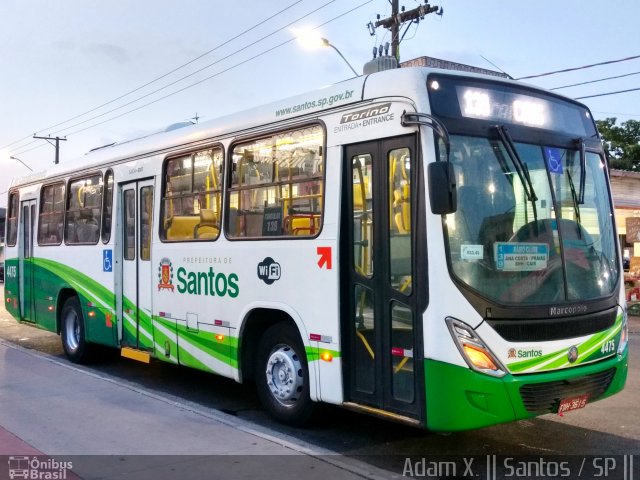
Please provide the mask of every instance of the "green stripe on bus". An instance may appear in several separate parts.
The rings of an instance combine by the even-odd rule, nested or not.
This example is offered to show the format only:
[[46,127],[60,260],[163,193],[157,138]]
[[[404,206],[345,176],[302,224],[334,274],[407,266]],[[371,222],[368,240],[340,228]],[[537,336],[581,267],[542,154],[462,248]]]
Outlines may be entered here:
[[[540,372],[560,369],[572,366],[580,365],[613,355],[617,352],[621,332],[623,316],[621,312],[618,316],[614,325],[610,328],[602,332],[596,333],[581,343],[575,345],[578,351],[578,357],[576,361],[572,363],[568,361],[568,350],[566,347],[540,357],[523,361],[511,363],[506,365],[511,373]],[[606,342],[614,341],[613,347],[605,352],[601,351]]]

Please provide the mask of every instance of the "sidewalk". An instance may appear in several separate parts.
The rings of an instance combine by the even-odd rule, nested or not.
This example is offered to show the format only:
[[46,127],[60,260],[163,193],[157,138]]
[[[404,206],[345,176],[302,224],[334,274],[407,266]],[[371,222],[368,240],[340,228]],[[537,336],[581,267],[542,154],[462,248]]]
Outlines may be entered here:
[[361,465],[345,465],[341,456],[324,456],[327,452],[309,450],[308,446],[292,444],[290,440],[279,439],[276,432],[267,433],[251,430],[251,426],[235,424],[238,420],[224,418],[225,414],[217,412],[202,412],[130,385],[123,385],[108,377],[103,377],[60,360],[0,341],[0,479],[9,478],[9,457],[37,455],[41,452],[58,460],[66,459],[74,464],[73,472],[81,478],[121,479],[132,478],[140,479],[241,478],[318,479],[375,477],[376,473]]

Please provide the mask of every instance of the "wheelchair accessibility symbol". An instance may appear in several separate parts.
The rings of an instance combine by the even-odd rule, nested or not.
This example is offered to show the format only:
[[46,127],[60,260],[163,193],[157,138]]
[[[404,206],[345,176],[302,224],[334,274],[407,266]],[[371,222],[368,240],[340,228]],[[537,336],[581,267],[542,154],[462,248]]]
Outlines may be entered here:
[[103,251],[103,271],[106,272],[112,272],[113,265],[112,260],[112,250],[110,249],[106,249],[104,250]]
[[563,174],[563,169],[562,160],[563,154],[561,150],[557,148],[549,147],[544,147],[544,152],[548,167],[551,173],[559,174]]

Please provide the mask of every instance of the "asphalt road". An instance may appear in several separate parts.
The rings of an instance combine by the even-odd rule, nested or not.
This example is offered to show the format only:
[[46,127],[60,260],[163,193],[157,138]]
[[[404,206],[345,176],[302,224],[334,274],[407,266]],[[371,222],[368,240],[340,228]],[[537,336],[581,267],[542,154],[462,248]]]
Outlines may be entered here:
[[[280,432],[287,434],[288,438],[360,459],[387,470],[402,471],[402,462],[406,456],[445,455],[624,455],[639,453],[640,437],[640,378],[638,365],[640,358],[640,318],[632,317],[630,341],[630,369],[626,388],[622,393],[560,417],[556,415],[547,415],[529,420],[447,435],[435,434],[332,407],[326,408],[320,425],[305,429],[296,429],[283,426],[273,421],[261,410],[252,388],[213,375],[160,362],[146,365],[119,357],[117,351],[107,350],[88,368],[125,382],[140,386],[178,402],[186,402],[239,417],[276,436]],[[52,355],[66,361],[57,335],[19,324],[0,306],[0,338],[27,348]],[[0,299],[5,295],[0,284]]]

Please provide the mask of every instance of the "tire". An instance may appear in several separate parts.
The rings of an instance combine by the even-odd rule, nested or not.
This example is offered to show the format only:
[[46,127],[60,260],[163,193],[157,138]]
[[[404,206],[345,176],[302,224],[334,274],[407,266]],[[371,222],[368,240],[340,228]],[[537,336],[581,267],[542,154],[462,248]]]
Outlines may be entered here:
[[274,418],[282,423],[295,426],[302,426],[311,420],[316,409],[316,405],[310,398],[308,366],[304,348],[296,330],[285,323],[279,323],[272,326],[265,331],[258,344],[255,378],[258,397],[266,411]]
[[85,337],[85,327],[82,312],[79,301],[77,297],[69,297],[64,304],[61,313],[61,336],[62,344],[65,354],[70,361],[80,364],[88,362],[90,355],[90,347]]

